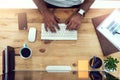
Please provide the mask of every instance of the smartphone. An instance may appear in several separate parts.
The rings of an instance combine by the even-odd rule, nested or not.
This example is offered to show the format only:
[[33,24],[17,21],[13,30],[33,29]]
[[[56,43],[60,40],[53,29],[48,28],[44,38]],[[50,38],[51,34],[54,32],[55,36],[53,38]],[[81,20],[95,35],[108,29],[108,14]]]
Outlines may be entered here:
[[2,58],[2,67],[3,73],[7,73],[14,70],[15,68],[15,52],[14,48],[10,46],[6,46],[4,50],[3,49]]

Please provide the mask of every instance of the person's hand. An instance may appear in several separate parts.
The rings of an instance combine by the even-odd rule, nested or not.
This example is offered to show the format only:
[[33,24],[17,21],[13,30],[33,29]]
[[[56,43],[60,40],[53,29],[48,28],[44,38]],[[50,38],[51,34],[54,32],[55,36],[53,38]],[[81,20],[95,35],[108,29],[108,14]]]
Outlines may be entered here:
[[71,16],[69,16],[71,17],[67,19],[65,23],[66,23],[67,27],[65,28],[68,30],[78,30],[80,25],[83,18],[84,17],[79,14],[80,13],[75,13]]
[[[59,21],[59,20],[53,13],[49,12],[45,14],[44,17],[45,29],[47,31],[48,31],[48,27],[49,28],[51,32],[56,32],[56,30],[57,29],[60,29],[58,25]],[[54,28],[56,27],[56,29]]]

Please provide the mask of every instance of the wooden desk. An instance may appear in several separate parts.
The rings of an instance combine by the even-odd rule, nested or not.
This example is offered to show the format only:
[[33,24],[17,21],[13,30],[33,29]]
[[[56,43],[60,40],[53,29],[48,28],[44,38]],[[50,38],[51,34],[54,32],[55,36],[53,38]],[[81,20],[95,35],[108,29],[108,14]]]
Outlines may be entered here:
[[[34,9],[0,9],[0,52],[2,52],[2,51],[6,45],[13,46],[15,49],[16,53],[15,60],[16,58],[15,65],[16,66],[15,69],[18,70],[45,70],[45,67],[48,65],[69,65],[71,66],[73,70],[77,70],[77,61],[80,60],[89,59],[94,55],[104,58],[102,53],[98,39],[96,34],[92,23],[91,18],[103,15],[111,12],[114,9],[90,9],[86,15],[86,16],[84,19],[78,32],[78,40],[76,41],[52,41],[49,43],[50,42],[41,41],[40,36],[40,26],[42,22],[42,17],[38,10]],[[36,41],[35,43],[31,43],[27,41],[28,30],[26,30],[22,31],[18,30],[18,18],[17,14],[22,12],[26,12],[27,13],[28,27],[36,27],[37,29],[37,36]],[[24,43],[27,43],[30,48],[32,49],[33,53],[32,57],[29,59],[22,59],[19,55],[19,51],[22,47]],[[57,15],[61,20],[61,22],[64,22],[72,13],[75,9],[56,9],[55,11],[54,9],[55,15]],[[117,75],[120,71],[120,67],[119,65],[118,71],[117,71],[113,74]],[[120,56],[119,53],[117,53],[113,55],[119,58],[120,60]],[[44,53],[40,52],[40,49],[44,49],[46,50]],[[0,65],[0,69],[1,71],[1,67]],[[1,61],[0,64],[1,66]],[[0,58],[1,60],[1,56]]]

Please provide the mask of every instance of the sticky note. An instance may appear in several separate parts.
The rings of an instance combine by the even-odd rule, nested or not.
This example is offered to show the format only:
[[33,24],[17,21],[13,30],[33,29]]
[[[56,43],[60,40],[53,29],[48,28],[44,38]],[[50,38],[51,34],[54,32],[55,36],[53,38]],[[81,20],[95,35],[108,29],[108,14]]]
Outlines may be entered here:
[[88,78],[88,60],[78,60],[78,78]]

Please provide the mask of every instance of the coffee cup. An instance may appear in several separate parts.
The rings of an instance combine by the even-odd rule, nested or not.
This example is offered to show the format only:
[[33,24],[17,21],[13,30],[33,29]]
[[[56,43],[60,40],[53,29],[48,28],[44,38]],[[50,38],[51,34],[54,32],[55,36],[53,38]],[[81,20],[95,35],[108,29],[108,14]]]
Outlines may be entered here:
[[26,45],[28,44],[23,44],[23,48],[21,48],[20,52],[20,56],[25,59],[30,58],[32,54],[32,50]]

